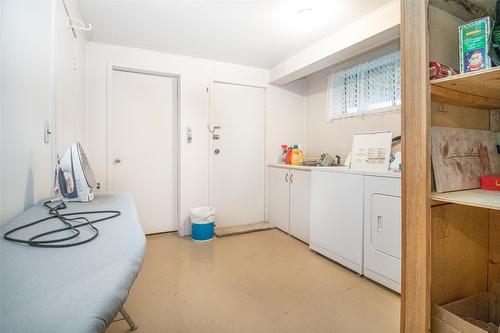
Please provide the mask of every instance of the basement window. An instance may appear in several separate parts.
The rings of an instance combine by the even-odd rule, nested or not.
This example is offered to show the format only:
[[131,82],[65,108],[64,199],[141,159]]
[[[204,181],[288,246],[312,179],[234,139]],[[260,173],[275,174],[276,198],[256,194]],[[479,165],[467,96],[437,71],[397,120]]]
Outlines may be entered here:
[[356,116],[374,112],[389,111],[399,109],[401,104],[400,89],[400,52],[397,50],[382,55],[378,55],[366,61],[357,63],[344,68],[335,70],[327,76],[327,121],[336,119]]

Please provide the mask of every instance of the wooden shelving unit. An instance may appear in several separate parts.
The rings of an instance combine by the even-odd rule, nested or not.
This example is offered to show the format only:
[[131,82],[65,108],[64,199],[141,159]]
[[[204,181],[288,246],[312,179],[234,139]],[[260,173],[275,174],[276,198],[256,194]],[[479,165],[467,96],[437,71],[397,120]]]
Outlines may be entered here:
[[495,292],[500,282],[500,192],[476,189],[443,193],[432,192],[431,126],[491,130],[491,110],[500,110],[500,67],[429,81],[428,76],[429,60],[456,67],[458,60],[458,24],[489,15],[491,8],[485,11],[482,5],[487,0],[433,0],[425,1],[401,0],[402,12],[401,24],[402,80],[403,192],[403,274],[401,331],[407,333],[431,332],[436,333],[455,331],[476,332],[480,329],[464,330],[459,318],[458,326],[445,326],[450,322],[439,322],[431,307],[443,307],[447,304],[486,292]]
[[431,96],[433,101],[439,102],[452,105],[486,109],[500,109],[500,67],[496,67],[491,69],[476,72],[457,75],[441,79],[431,81]]
[[473,189],[471,190],[457,191],[453,192],[441,193],[433,192],[431,197],[434,201],[464,205],[489,209],[496,210],[500,210],[500,192],[493,191],[489,191],[478,189]]

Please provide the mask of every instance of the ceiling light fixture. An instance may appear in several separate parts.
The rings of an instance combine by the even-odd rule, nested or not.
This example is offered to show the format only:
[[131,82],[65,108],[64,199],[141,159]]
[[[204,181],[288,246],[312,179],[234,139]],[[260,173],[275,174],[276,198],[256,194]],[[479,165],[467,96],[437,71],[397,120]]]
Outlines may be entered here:
[[313,10],[310,8],[303,8],[297,12],[297,17],[301,26],[308,26],[308,28],[311,24],[313,16]]
[[311,8],[304,8],[300,10],[297,12],[297,16],[298,15],[302,17],[308,17],[312,15],[313,11]]

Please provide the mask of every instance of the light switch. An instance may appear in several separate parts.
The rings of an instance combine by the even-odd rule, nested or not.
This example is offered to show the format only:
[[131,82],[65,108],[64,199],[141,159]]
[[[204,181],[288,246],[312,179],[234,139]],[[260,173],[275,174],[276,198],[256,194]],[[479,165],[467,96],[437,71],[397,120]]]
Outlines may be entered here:
[[44,143],[49,143],[50,141],[50,136],[52,133],[50,129],[50,125],[48,121],[45,121],[44,124],[44,131],[43,129],[44,137]]
[[192,129],[189,127],[187,127],[186,130],[186,142],[188,143],[192,143]]

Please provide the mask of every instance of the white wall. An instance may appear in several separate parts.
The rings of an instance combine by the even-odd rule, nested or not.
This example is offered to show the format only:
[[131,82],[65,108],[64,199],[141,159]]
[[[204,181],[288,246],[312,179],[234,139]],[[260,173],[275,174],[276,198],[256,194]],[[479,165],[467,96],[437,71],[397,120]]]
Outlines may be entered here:
[[3,161],[4,157],[3,152],[3,127],[3,119],[4,107],[3,103],[4,97],[3,82],[4,78],[3,74],[4,74],[3,62],[4,56],[2,51],[1,51],[4,45],[3,40],[3,36],[2,31],[4,31],[3,18],[2,14],[4,6],[2,2],[6,0],[0,0],[0,225],[4,223],[3,212],[3,176]]
[[49,194],[52,173],[51,146],[43,143],[43,124],[45,120],[53,120],[53,72],[53,8],[50,1],[26,2],[2,0],[1,39],[2,61],[1,67],[2,87],[1,105],[2,113],[2,147],[1,156],[2,170],[1,181],[2,201],[1,221],[4,222],[31,205],[38,199]]
[[337,119],[327,122],[327,98],[326,94],[327,84],[327,71],[322,71],[306,78],[306,91],[305,95],[306,111],[306,157],[318,157],[322,153],[329,153],[333,155],[340,155],[343,161],[351,151],[352,145],[352,135],[358,132],[384,130],[389,130],[393,131],[393,136],[400,135],[401,131],[401,120],[399,111],[393,111],[386,113],[376,113],[369,115],[351,118]]
[[[84,34],[79,30],[75,30],[77,37],[76,39],[72,32],[68,27],[68,20],[61,0],[56,0],[55,4],[55,72],[56,120],[56,129],[55,133],[56,147],[56,153],[62,156],[72,142],[79,141],[85,148],[86,140],[86,121],[85,110],[86,96],[85,92],[86,86],[86,51],[87,41]],[[80,13],[78,3],[72,0],[65,0],[71,16],[79,19]]]
[[[268,70],[224,63],[197,58],[169,54],[153,51],[91,42],[88,46],[88,87],[87,105],[88,119],[88,154],[98,181],[106,185],[106,80],[108,68],[112,65],[179,75],[180,79],[180,185],[180,198],[179,202],[181,226],[180,234],[190,234],[189,209],[198,206],[208,205],[208,170],[209,146],[207,125],[209,121],[209,95],[206,91],[210,80],[239,83],[260,86],[267,86],[268,78]],[[193,140],[191,144],[186,143],[185,132],[187,126],[192,128]]]
[[[2,0],[1,5],[1,95],[1,176],[1,201],[0,222],[4,223],[39,200],[50,195],[52,189],[56,149],[54,136],[49,144],[43,143],[43,129],[44,121],[49,121],[54,131],[64,137],[66,131],[75,131],[75,123],[61,128],[55,128],[54,124],[56,117],[55,112],[64,113],[71,109],[71,106],[58,107],[61,101],[56,99],[55,93],[61,76],[65,76],[56,59],[63,60],[65,54],[73,54],[73,49],[62,45],[61,41],[67,29],[60,16],[64,14],[61,1],[50,0],[28,1]],[[76,83],[72,80],[66,80],[62,85],[61,91],[69,90],[66,100],[72,100],[75,105],[80,102],[72,90]]]
[[303,149],[306,143],[305,130],[305,95],[306,80],[302,79],[283,86],[270,85],[268,89],[268,115],[267,120],[268,134],[268,162],[273,163],[278,162],[282,144],[288,145],[297,144]]

